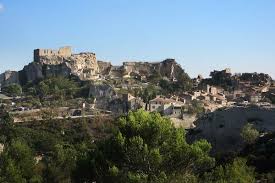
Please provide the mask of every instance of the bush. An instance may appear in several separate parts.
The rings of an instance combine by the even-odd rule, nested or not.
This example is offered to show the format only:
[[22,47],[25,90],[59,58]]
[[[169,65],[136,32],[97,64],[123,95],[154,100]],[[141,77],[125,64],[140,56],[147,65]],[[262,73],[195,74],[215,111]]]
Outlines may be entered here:
[[22,94],[22,87],[18,84],[13,84],[9,85],[3,88],[3,91],[9,95],[12,96],[18,96]]
[[243,128],[241,131],[241,137],[243,138],[244,142],[248,144],[252,144],[255,143],[256,139],[259,137],[259,133],[253,126],[253,124],[249,123],[247,123]]
[[254,169],[246,165],[246,161],[245,159],[237,158],[231,163],[229,163],[224,166],[219,166],[209,173],[206,173],[203,180],[200,182],[205,183],[254,183],[255,181],[255,176]]

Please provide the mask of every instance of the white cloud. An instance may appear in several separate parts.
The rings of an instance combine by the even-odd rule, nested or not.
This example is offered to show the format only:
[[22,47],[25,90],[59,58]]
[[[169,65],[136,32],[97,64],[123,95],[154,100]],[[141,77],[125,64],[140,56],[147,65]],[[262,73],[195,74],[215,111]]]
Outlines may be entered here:
[[0,5],[0,13],[4,11],[4,6],[1,2]]

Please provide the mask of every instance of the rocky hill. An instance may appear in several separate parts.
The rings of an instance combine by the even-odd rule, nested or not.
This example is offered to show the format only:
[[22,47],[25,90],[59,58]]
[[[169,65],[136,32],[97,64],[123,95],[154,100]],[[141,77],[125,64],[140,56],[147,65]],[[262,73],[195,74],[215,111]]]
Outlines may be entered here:
[[18,83],[22,85],[51,76],[70,76],[72,75],[78,77],[81,81],[113,78],[127,78],[134,77],[146,81],[150,78],[166,78],[172,80],[177,80],[184,71],[178,63],[173,59],[167,59],[161,62],[124,62],[122,66],[114,66],[109,62],[97,61],[95,53],[88,52],[76,54],[72,54],[70,47],[63,47],[58,50],[44,49],[38,49],[34,50],[34,61],[26,65],[20,72],[10,71],[6,72],[0,75],[0,84],[7,85],[13,83]]

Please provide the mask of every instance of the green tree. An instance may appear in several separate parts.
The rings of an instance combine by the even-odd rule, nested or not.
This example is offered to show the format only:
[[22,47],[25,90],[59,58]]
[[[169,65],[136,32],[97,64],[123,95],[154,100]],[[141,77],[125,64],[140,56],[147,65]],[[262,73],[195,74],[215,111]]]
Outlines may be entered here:
[[3,88],[3,91],[9,95],[14,96],[18,96],[22,94],[22,87],[18,84],[13,84],[9,85]]
[[197,100],[194,100],[190,103],[192,104],[188,106],[188,113],[193,114],[200,114],[204,112],[204,110],[203,103]]
[[151,100],[155,98],[158,93],[159,95],[159,89],[153,85],[150,85],[148,86],[143,90],[139,93],[139,97],[143,98],[142,99],[146,104],[146,108],[147,110],[147,105],[149,102]]
[[178,78],[178,79],[176,83],[179,87],[179,90],[182,91],[188,91],[192,89],[193,83],[192,85],[192,81],[191,79],[187,73],[183,72]]
[[0,169],[1,169],[0,174],[4,182],[12,182],[17,183],[32,182],[34,182],[30,180],[41,180],[41,176],[35,173],[35,163],[34,156],[31,149],[28,147],[26,143],[20,140],[15,140],[17,141],[12,141],[10,145],[6,146],[4,151],[0,158],[1,162]]
[[241,137],[243,138],[244,142],[248,144],[252,144],[255,143],[256,139],[259,137],[259,133],[253,126],[253,124],[249,123],[247,123],[243,128],[241,131]]
[[[186,142],[184,129],[180,128],[175,128],[172,124],[169,119],[161,117],[159,113],[149,113],[142,110],[135,112],[131,112],[125,117],[120,118],[118,122],[119,130],[115,132],[113,137],[103,143],[99,148],[95,156],[95,168],[97,176],[98,182],[164,182],[171,181],[174,176],[187,174],[194,176],[205,171],[213,166],[215,161],[208,154],[212,146],[204,140],[198,141],[190,145]],[[105,171],[107,168],[108,172]]]
[[66,97],[72,97],[77,91],[77,87],[78,89],[77,83],[67,78],[61,77],[52,77],[44,80],[39,83],[36,90],[41,97],[45,97],[50,95],[55,97],[58,99],[62,99],[62,100]]
[[254,169],[246,165],[246,160],[244,159],[238,158],[233,161],[234,162],[228,164],[224,166],[219,166],[215,168],[212,172],[208,173],[205,174],[204,179],[200,182],[205,183],[254,183],[255,181],[255,176]]
[[47,182],[58,183],[62,182],[67,183],[72,182],[73,178],[72,176],[74,171],[75,171],[76,165],[76,151],[73,146],[65,145],[61,145],[59,144],[55,146],[55,150],[53,151],[53,155],[47,158],[46,161],[47,166],[46,175]]

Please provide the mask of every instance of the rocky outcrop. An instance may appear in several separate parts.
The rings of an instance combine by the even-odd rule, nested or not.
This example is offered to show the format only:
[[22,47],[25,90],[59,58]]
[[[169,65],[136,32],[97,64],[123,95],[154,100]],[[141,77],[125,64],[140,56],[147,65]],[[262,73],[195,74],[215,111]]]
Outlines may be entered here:
[[89,93],[89,97],[92,97],[94,100],[94,104],[97,109],[109,110],[109,105],[110,101],[112,101],[115,97],[116,99],[116,93],[112,86],[108,84],[102,83],[94,83],[90,86]]
[[275,108],[261,108],[256,106],[254,107],[237,107],[224,110],[218,110],[212,113],[207,114],[199,119],[195,122],[196,128],[190,131],[188,135],[190,141],[201,139],[201,138],[206,139],[212,144],[214,152],[228,153],[229,152],[237,152],[241,150],[244,146],[243,140],[240,135],[241,131],[245,124],[252,123],[258,131],[263,132],[270,132],[275,131]]
[[19,75],[18,72],[14,71],[7,71],[1,74],[0,75],[0,86],[4,86],[15,83],[19,84],[20,83],[19,79]]
[[89,97],[98,98],[112,98],[112,96],[116,95],[115,91],[114,91],[113,87],[107,84],[93,84],[90,86],[89,93]]
[[70,56],[63,57],[59,55],[40,56],[38,61],[33,62],[24,67],[22,71],[20,71],[20,80],[21,84],[23,84],[48,77],[55,76],[62,76],[66,77],[72,75],[77,76],[81,80],[85,81],[86,80],[93,80],[98,78],[98,67],[95,54],[93,53],[82,53],[78,54],[74,54]]
[[144,78],[148,79],[148,78],[156,76],[165,77],[172,80],[177,79],[179,78],[184,71],[181,67],[175,60],[176,59],[167,59],[161,62],[123,62],[123,66],[114,66],[109,62],[104,62],[102,61],[98,62],[99,68],[99,72],[101,76],[112,78],[118,78],[136,76],[140,76],[137,78]]
[[184,72],[180,65],[176,63],[175,59],[167,59],[161,62],[124,62],[122,66],[114,66],[109,62],[97,61],[95,54],[88,52],[76,54],[71,54],[71,47],[63,47],[58,50],[46,49],[38,49],[34,50],[34,61],[27,65],[20,72],[5,73],[0,76],[0,83],[4,84],[17,83],[25,84],[31,82],[42,79],[46,77],[57,76],[68,76],[73,75],[77,77],[82,81],[89,80],[95,80],[99,78],[103,79],[108,78],[116,78],[120,79],[129,77],[133,77],[147,81],[151,78],[167,78],[171,80],[176,80]]
[[21,83],[25,83],[25,82],[37,80],[42,79],[44,78],[43,71],[43,65],[39,63],[35,62],[33,62],[24,67],[22,71],[20,71],[21,75],[20,73]]
[[95,54],[93,53],[85,52],[87,53],[74,54],[68,57],[56,56],[57,55],[51,56],[41,56],[38,63],[44,67],[46,67],[44,74],[46,76],[56,75],[61,74],[66,76],[70,74],[72,74],[76,76],[81,80],[93,80],[98,78],[98,66]]
[[108,75],[110,71],[112,66],[111,62],[98,61],[98,67],[100,75],[105,76],[107,76]]
[[147,62],[124,62],[123,65],[124,74],[127,75],[131,75],[131,73],[135,73],[140,75],[142,76],[149,77],[153,75],[158,75],[162,77],[166,77],[170,79],[174,79],[178,78],[178,74],[183,72],[183,70],[180,65],[176,63],[175,59],[167,59],[161,62],[151,62],[153,63]]

